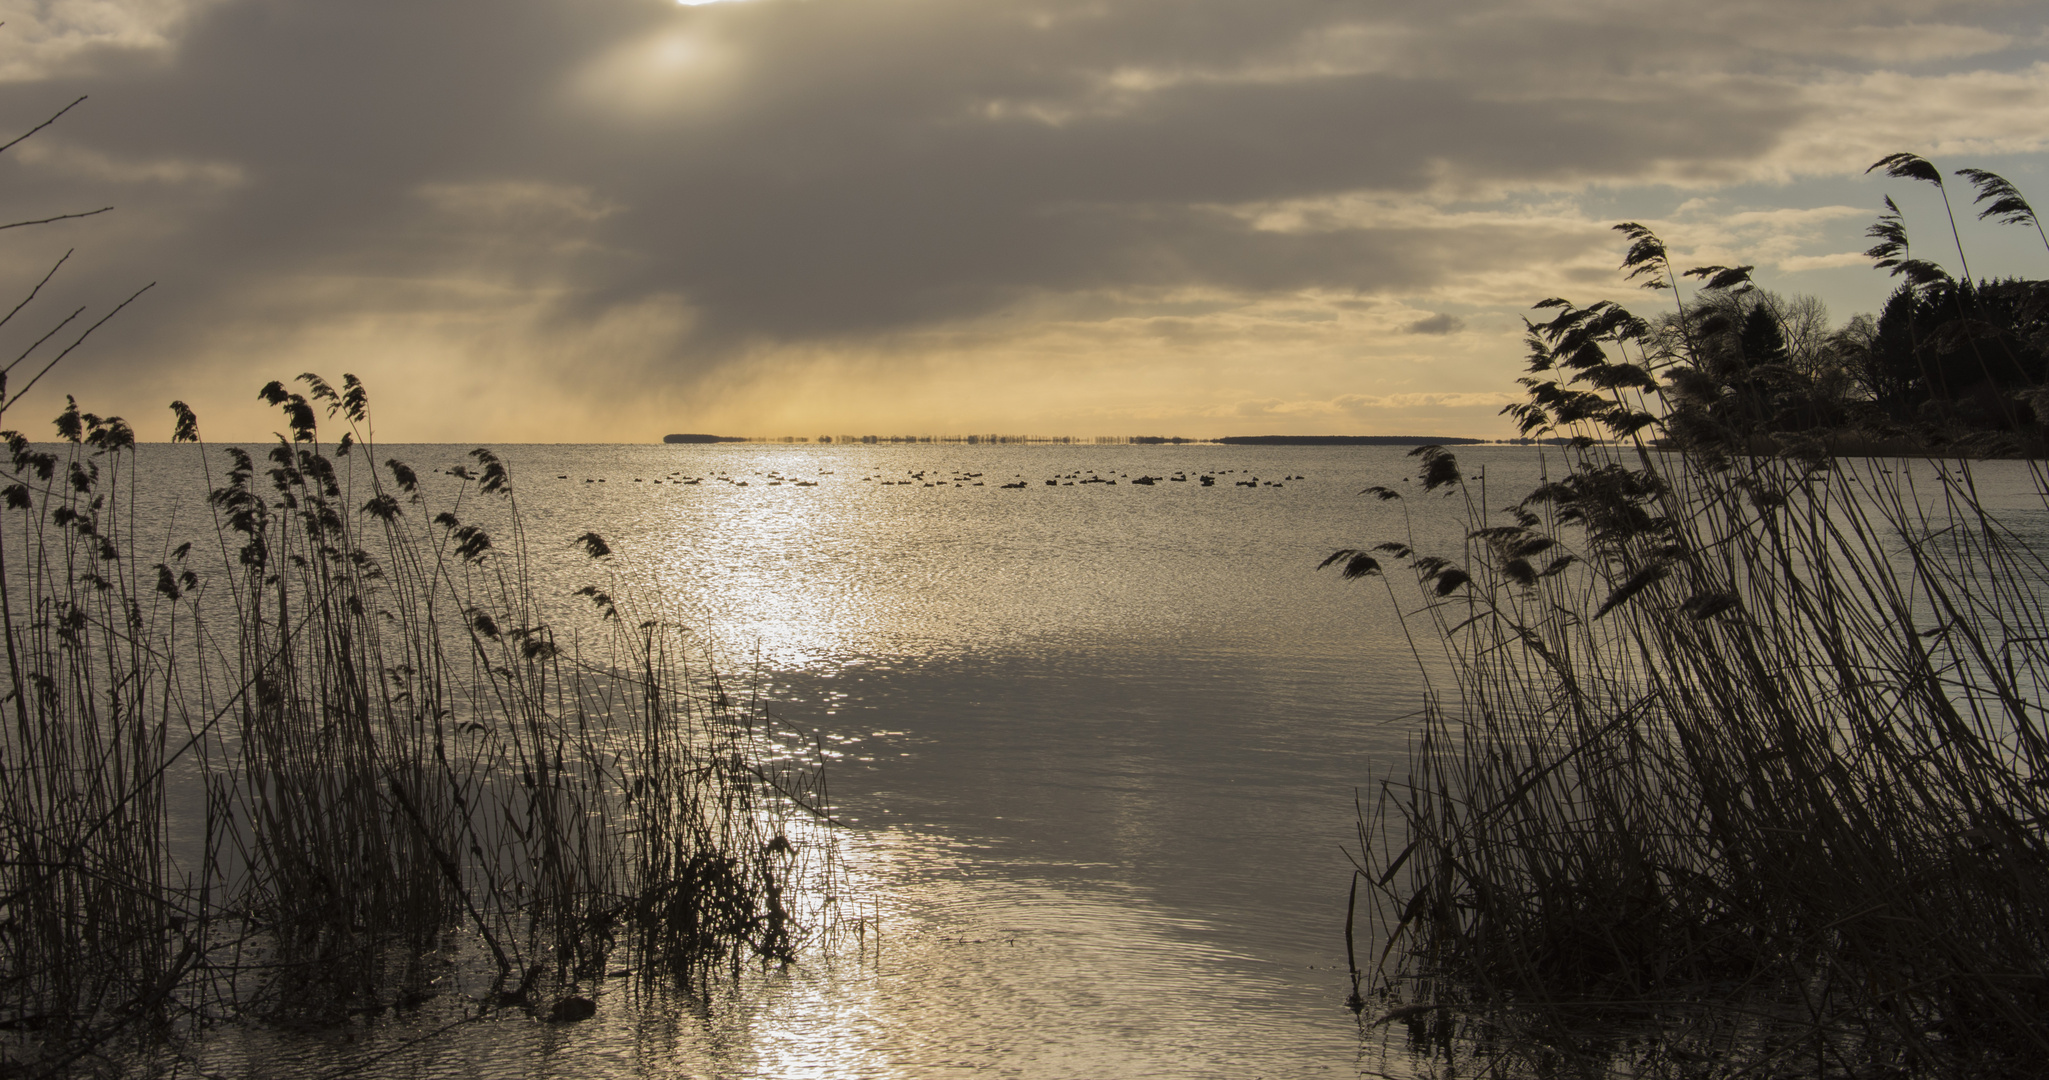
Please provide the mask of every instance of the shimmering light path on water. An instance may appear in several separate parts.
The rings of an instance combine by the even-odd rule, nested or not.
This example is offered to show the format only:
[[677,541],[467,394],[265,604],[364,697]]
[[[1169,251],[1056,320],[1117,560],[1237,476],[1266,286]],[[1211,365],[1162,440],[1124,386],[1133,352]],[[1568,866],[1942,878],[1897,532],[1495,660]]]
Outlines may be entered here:
[[[1352,1075],[1359,1059],[1359,1030],[1347,1010],[1342,933],[1354,791],[1397,761],[1418,696],[1413,663],[1380,589],[1314,570],[1331,548],[1404,535],[1400,512],[1357,493],[1410,472],[1401,451],[1377,447],[504,447],[545,591],[564,595],[593,581],[705,632],[746,687],[828,748],[854,902],[880,926],[846,951],[741,984],[700,1013],[604,987],[597,1020],[565,1030],[518,1020],[459,1029],[378,1061],[369,1072],[397,1076],[456,1074],[486,1061],[492,1075],[782,1077]],[[393,1049],[404,1029],[387,1024],[361,1045],[251,1033],[218,1040],[215,1061],[288,1060],[306,1074]],[[427,474],[460,463],[465,447],[381,447]],[[568,541],[591,529],[608,539],[621,580],[609,580]],[[1485,451],[1529,473],[1528,451]]]

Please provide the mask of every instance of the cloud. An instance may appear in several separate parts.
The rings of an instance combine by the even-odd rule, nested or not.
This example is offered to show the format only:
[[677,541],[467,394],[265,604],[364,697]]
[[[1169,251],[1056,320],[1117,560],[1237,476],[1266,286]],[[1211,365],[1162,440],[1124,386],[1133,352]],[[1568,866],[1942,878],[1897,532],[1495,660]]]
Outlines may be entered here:
[[[660,434],[603,420],[621,385],[649,388],[642,401],[729,400],[767,369],[876,380],[936,365],[1015,373],[1030,350],[1147,341],[1180,364],[1229,366],[1221,351],[1315,345],[1304,380],[1342,381],[1346,363],[1411,364],[1405,353],[1344,354],[1343,334],[1400,334],[1465,383],[1498,377],[1516,354],[1435,310],[1511,310],[1537,296],[1613,281],[1613,242],[1584,197],[1674,184],[1682,198],[1738,183],[1853,175],[1878,154],[1908,145],[1945,153],[2040,154],[2049,69],[2026,54],[2041,29],[2009,11],[1901,4],[1712,6],[1555,0],[1458,6],[1396,0],[1361,9],[1302,0],[814,0],[685,6],[651,0],[370,0],[326,5],[158,0],[122,6],[60,2],[15,5],[0,38],[1,122],[20,132],[82,92],[93,100],[0,162],[17,217],[113,202],[118,212],[0,254],[0,271],[24,281],[75,242],[100,253],[67,269],[52,298],[103,299],[152,278],[165,284],[72,369],[77,384],[118,398],[186,378],[263,380],[320,362],[436,370],[433,386],[468,386],[482,364],[512,387],[494,421],[533,437]],[[1715,221],[1703,240],[1787,269],[1839,265],[1829,230],[1845,198],[1815,209]],[[420,438],[456,430],[422,410]],[[862,398],[845,385],[815,403]]]
[[1784,143],[1777,153],[1761,158],[1749,171],[1754,178],[1785,178],[1857,171],[1888,153],[1905,148],[1936,158],[1961,155],[2038,154],[2049,148],[2049,133],[2038,119],[2049,109],[2049,63],[2037,62],[2011,69],[1983,69],[1936,74],[1886,69],[1864,72],[1825,72],[1791,90],[1802,97],[1801,118],[1784,132]]
[[1778,269],[1789,272],[1870,265],[1871,257],[1862,251],[1833,253],[1821,255],[1793,255],[1780,258],[1775,263]]
[[1438,313],[1410,323],[1404,328],[1404,332],[1411,334],[1430,335],[1446,335],[1458,333],[1465,328],[1465,319],[1448,313]]
[[170,51],[190,20],[218,0],[124,0],[120,4],[93,0],[0,0],[0,82],[37,82],[78,66],[90,70],[109,55],[118,53],[137,58]]
[[1357,416],[1380,411],[1438,409],[1497,408],[1521,400],[1519,395],[1503,392],[1429,392],[1382,395],[1347,394],[1328,399],[1290,401],[1277,398],[1248,399],[1237,402],[1230,411],[1238,416],[1253,417]]
[[1812,43],[1822,49],[1885,64],[1916,63],[1933,60],[1972,57],[2001,51],[2015,45],[2014,36],[1980,27],[1908,22],[1889,26],[1857,26]]
[[1354,412],[1385,409],[1411,409],[1419,407],[1456,408],[1482,407],[1495,408],[1522,400],[1519,395],[1503,392],[1460,393],[1456,392],[1434,392],[1397,394],[1381,396],[1349,395],[1334,400],[1333,404],[1344,411]]
[[231,162],[165,157],[143,160],[127,158],[47,138],[41,141],[25,143],[13,152],[23,164],[56,177],[97,182],[112,186],[139,184],[187,185],[208,188],[235,188],[247,181],[246,170]]
[[622,208],[599,197],[587,187],[536,182],[499,180],[467,183],[457,182],[426,183],[416,189],[417,194],[441,212],[450,216],[483,218],[504,229],[534,223],[593,223],[619,212]]

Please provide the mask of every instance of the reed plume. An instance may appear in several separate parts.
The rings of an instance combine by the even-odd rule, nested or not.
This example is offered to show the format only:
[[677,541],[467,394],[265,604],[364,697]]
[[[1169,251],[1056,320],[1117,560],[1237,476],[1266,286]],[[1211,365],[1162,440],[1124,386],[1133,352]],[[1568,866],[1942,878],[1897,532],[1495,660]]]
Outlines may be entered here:
[[[813,769],[772,751],[774,721],[756,706],[734,706],[680,627],[626,618],[631,590],[613,578],[611,546],[594,532],[574,540],[606,582],[582,588],[587,617],[547,598],[507,464],[489,449],[427,478],[394,458],[377,466],[366,389],[351,375],[336,387],[312,375],[262,388],[288,429],[261,458],[231,446],[206,498],[199,543],[170,544],[134,511],[136,448],[127,423],[66,407],[53,451],[6,431],[11,464],[0,523],[0,627],[6,642],[9,725],[0,743],[0,830],[10,854],[1,869],[0,1060],[35,1075],[166,1033],[238,1018],[325,1022],[429,999],[475,974],[467,1015],[544,1005],[541,994],[590,993],[621,948],[647,977],[698,988],[749,963],[787,964],[821,926],[802,895],[828,868],[804,819],[828,815]],[[174,402],[174,442],[204,454],[193,410]],[[347,428],[339,441],[323,441],[324,419]]]
[[[1782,432],[1771,440],[1687,394],[1709,362],[1700,340],[1605,303],[1583,308],[1551,299],[1528,331],[1527,400],[1507,409],[1528,434],[1564,437],[1541,485],[1508,507],[1489,505],[1441,447],[1418,451],[1426,490],[1446,489],[1470,524],[1460,551],[1417,554],[1412,536],[1332,555],[1347,577],[1378,579],[1438,653],[1425,721],[1405,768],[1361,808],[1355,895],[1383,944],[1354,966],[1354,1008],[1406,1026],[1422,1047],[1487,1066],[1695,1076],[1702,1067],[1849,1076],[2034,1075],[2049,1042],[2039,1018],[2049,1005],[2049,734],[2039,711],[2049,679],[2049,567],[2038,538],[1994,505],[1984,468],[1966,460],[1837,459],[1823,437]],[[1675,283],[1657,238],[1635,225],[1627,269],[1659,286]],[[1749,267],[1692,270],[1710,293],[1747,284]],[[2049,512],[2049,473],[2019,463],[2030,505]]]

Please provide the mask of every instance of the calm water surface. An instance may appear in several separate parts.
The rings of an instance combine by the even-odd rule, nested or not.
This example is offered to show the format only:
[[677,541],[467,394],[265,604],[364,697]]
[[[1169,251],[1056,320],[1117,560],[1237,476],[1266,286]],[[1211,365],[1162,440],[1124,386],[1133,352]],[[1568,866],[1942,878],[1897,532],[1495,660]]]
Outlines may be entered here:
[[[1422,682],[1384,590],[1314,569],[1333,548],[1420,535],[1426,550],[1457,542],[1460,522],[1439,499],[1362,500],[1368,484],[1402,485],[1411,468],[1401,449],[1169,447],[517,447],[505,450],[545,584],[567,594],[593,572],[568,539],[594,529],[611,542],[635,600],[703,630],[776,712],[826,745],[852,891],[879,931],[840,951],[723,989],[707,1007],[634,1001],[623,985],[601,992],[599,1019],[567,1028],[509,1019],[428,1038],[401,1026],[319,1035],[225,1032],[208,1050],[218,1067],[395,1076],[1012,1077],[1300,1077],[1405,1071],[1347,1013],[1342,934],[1355,793],[1401,762]],[[1467,447],[1458,456],[1498,507],[1528,491],[1542,465],[1531,448]],[[424,472],[460,462],[464,447],[383,447]]]

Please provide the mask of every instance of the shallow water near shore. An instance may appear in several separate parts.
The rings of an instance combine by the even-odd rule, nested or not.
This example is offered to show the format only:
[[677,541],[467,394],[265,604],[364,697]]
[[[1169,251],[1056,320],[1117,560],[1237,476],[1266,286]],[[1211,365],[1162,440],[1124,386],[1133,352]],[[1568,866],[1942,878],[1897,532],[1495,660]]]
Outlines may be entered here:
[[[1451,550],[1464,522],[1440,496],[1421,497],[1401,448],[1255,447],[604,447],[504,447],[545,589],[568,595],[593,573],[569,539],[592,529],[612,543],[626,590],[714,642],[730,681],[825,748],[845,875],[842,901],[861,929],[785,971],[749,973],[698,1002],[635,993],[624,978],[597,988],[596,1019],[554,1026],[515,1013],[442,1031],[452,1012],[312,1033],[230,1028],[192,1046],[203,1068],[226,1075],[855,1077],[1342,1076],[1410,1071],[1348,1013],[1343,931],[1355,794],[1401,765],[1422,689],[1417,657],[1378,581],[1346,582],[1315,566],[1331,549],[1415,536],[1425,549]],[[1544,465],[1533,447],[1463,447],[1459,461],[1498,508],[1528,492]],[[171,489],[195,478],[188,448],[146,447],[144,464]],[[381,447],[424,473],[461,463],[464,446]],[[1377,483],[1417,496],[1387,504],[1358,495]]]

